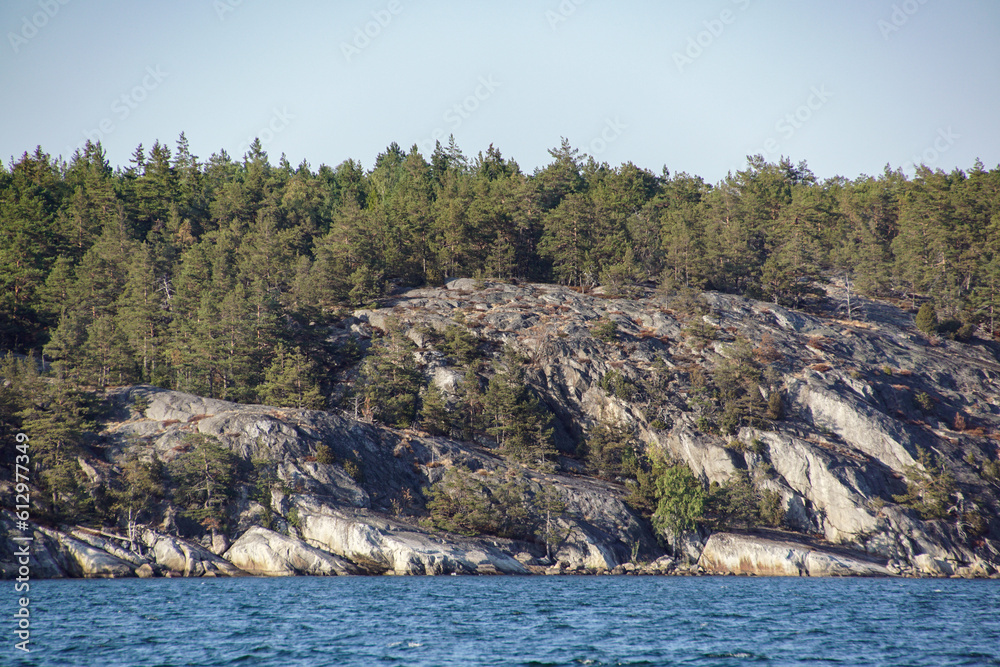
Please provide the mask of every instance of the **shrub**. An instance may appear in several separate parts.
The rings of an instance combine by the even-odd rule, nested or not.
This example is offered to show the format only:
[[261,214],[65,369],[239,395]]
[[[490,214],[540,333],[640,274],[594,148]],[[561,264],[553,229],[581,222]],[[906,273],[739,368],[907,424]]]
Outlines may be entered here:
[[911,466],[906,469],[907,481],[907,490],[905,494],[894,495],[893,499],[898,503],[916,510],[925,519],[943,519],[947,517],[952,498],[957,489],[955,478],[943,463],[936,461],[926,449],[918,448],[919,466]]
[[967,342],[973,338],[976,330],[976,325],[968,322],[964,324],[955,332],[954,339],[961,342]]
[[916,327],[921,331],[927,334],[935,333],[938,329],[938,320],[935,308],[931,303],[927,302],[920,307],[914,321]]
[[769,419],[779,421],[784,419],[785,413],[784,401],[781,392],[777,390],[773,390],[768,397],[768,404],[765,416]]
[[678,463],[665,468],[658,476],[655,484],[658,500],[656,510],[653,515],[653,525],[662,536],[672,535],[676,538],[683,531],[693,530],[704,513],[706,498],[703,487],[686,464]]
[[614,321],[606,318],[601,318],[590,330],[592,335],[598,339],[611,344],[617,340],[617,334],[618,330],[617,325]]
[[608,394],[622,400],[629,400],[633,398],[636,392],[634,384],[630,381],[617,370],[612,369],[602,377],[599,383],[602,389]]
[[761,522],[768,526],[778,528],[784,523],[786,512],[781,496],[778,492],[767,489],[761,489],[758,503],[759,513]]
[[600,424],[590,431],[590,435],[581,447],[589,465],[599,474],[606,475],[634,475],[638,464],[640,443],[625,429],[618,425],[606,424]]
[[953,318],[949,318],[939,323],[936,329],[936,332],[950,339],[962,342],[966,342],[972,338],[976,328],[975,324],[968,322],[963,323],[959,320]]
[[335,463],[335,458],[330,447],[324,444],[317,445],[315,458],[318,463],[328,465]]
[[343,466],[344,470],[355,482],[360,483],[364,481],[364,471],[359,461],[349,459],[344,461]]
[[760,488],[746,471],[737,470],[723,486],[713,482],[706,499],[705,513],[717,529],[725,529],[736,527],[750,528],[760,525],[779,527],[784,522],[785,510],[780,493]]
[[984,461],[979,475],[985,480],[1000,484],[1000,461],[987,461]]
[[782,353],[775,347],[773,338],[770,334],[766,333],[762,337],[759,346],[754,351],[754,357],[759,363],[768,364],[783,359]]
[[478,337],[473,334],[463,327],[456,325],[450,325],[444,331],[443,340],[440,345],[443,352],[464,366],[481,356]]
[[927,392],[918,392],[914,397],[914,401],[916,405],[922,412],[927,413],[931,412],[934,408],[934,403],[932,398]]
[[967,421],[964,415],[960,412],[956,412],[953,425],[956,431],[965,431],[967,427]]
[[710,306],[708,302],[702,294],[693,288],[684,288],[678,291],[677,296],[672,299],[670,304],[682,317],[688,317],[704,315],[710,311]]
[[426,504],[432,524],[438,529],[469,536],[488,534],[511,538],[527,538],[533,534],[529,513],[527,483],[521,478],[512,479],[497,485],[490,485],[467,470],[456,466],[448,470],[443,478],[426,491],[429,498]]

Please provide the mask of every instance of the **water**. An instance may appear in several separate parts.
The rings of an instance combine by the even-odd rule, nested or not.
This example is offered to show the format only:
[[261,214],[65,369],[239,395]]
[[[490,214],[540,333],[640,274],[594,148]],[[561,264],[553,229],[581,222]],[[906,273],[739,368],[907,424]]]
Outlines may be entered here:
[[347,577],[343,578],[99,580],[40,581],[31,583],[32,654],[15,651],[10,630],[0,653],[0,665],[102,666],[319,666],[626,665],[1000,665],[1000,581],[621,577]]

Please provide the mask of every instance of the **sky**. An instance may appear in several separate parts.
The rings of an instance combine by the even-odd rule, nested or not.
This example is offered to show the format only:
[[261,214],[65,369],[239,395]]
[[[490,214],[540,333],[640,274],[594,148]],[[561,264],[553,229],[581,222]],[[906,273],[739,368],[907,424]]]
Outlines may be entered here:
[[552,162],[548,152],[565,138],[582,153],[614,166],[629,162],[652,171],[688,172],[713,184],[745,166],[748,154],[806,163],[818,177],[879,175],[887,164],[912,175],[916,163],[947,171],[971,168],[978,157],[990,169],[1000,164],[1000,3],[995,0],[699,0],[504,0],[361,0],[353,2],[306,0],[175,0],[169,3],[114,0],[3,0],[0,10],[0,119],[0,158],[6,164],[39,144],[46,153],[67,158],[88,139],[101,141],[111,165],[124,167],[140,142],[147,150],[157,139],[173,148],[183,130],[194,154],[204,160],[222,150],[239,159],[257,136],[275,165],[283,153],[294,167],[305,161],[314,169],[355,159],[368,169],[392,141],[430,157],[436,138],[446,144],[450,134],[470,159],[492,144],[529,173]]

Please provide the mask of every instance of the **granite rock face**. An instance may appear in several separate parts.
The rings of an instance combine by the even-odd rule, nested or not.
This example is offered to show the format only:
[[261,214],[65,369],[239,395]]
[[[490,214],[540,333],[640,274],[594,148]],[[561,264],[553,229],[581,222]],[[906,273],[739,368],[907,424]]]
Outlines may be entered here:
[[[845,321],[834,312],[809,314],[730,295],[704,293],[695,309],[649,291],[637,299],[614,298],[552,285],[507,285],[456,279],[443,288],[413,289],[399,294],[378,310],[359,310],[331,329],[331,339],[352,339],[361,347],[397,322],[417,347],[415,358],[425,376],[454,404],[466,372],[434,346],[434,333],[459,325],[477,337],[489,356],[510,344],[527,360],[526,380],[554,417],[555,441],[565,456],[558,472],[530,471],[496,456],[487,442],[469,442],[358,421],[353,414],[236,404],[147,386],[120,388],[111,394],[118,413],[104,428],[105,465],[118,465],[127,451],[171,461],[189,434],[212,435],[244,462],[270,460],[278,477],[268,508],[242,488],[225,559],[191,540],[147,529],[138,548],[113,539],[39,529],[34,547],[42,576],[129,576],[137,571],[195,576],[381,573],[394,574],[464,574],[601,571],[634,572],[633,561],[661,564],[645,570],[817,576],[911,574],[930,576],[995,576],[1000,558],[998,484],[984,473],[986,462],[996,460],[1000,428],[1000,365],[996,343],[929,340],[913,329],[911,315],[885,304],[857,299],[865,318]],[[703,483],[724,483],[740,469],[752,472],[763,487],[778,493],[785,510],[788,536],[725,533],[689,535],[671,556],[639,515],[624,502],[627,490],[621,483],[587,476],[573,455],[581,439],[596,425],[609,422],[627,427],[654,450],[686,463]],[[566,505],[550,562],[541,544],[445,534],[420,525],[426,511],[424,490],[457,465],[489,480],[521,475],[530,489],[552,488]],[[785,418],[723,436],[700,422],[692,377],[711,373],[743,339],[767,362],[783,398]],[[928,451],[954,475],[957,491],[946,519],[928,521],[894,499],[921,476],[920,450]],[[612,338],[594,336],[591,329],[600,321],[616,324]],[[319,446],[327,448],[333,462],[320,463]],[[16,571],[16,563],[3,562],[4,577]],[[9,516],[2,527],[14,533]]]
[[302,541],[259,526],[254,526],[245,532],[223,556],[240,569],[250,574],[261,576],[279,576],[308,575],[329,576],[355,574],[359,571],[351,564],[323,550],[313,547]]
[[799,543],[774,538],[723,533],[717,533],[709,536],[697,565],[708,573],[768,576],[886,576],[891,573],[883,564],[855,556],[814,549]]

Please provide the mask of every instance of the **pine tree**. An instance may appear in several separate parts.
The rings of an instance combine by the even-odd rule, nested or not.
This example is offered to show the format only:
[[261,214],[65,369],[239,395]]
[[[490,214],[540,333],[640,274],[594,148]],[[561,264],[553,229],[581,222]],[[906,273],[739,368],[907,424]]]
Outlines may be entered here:
[[20,422],[20,430],[30,438],[32,455],[31,462],[35,469],[33,478],[47,494],[50,503],[40,509],[55,521],[79,521],[90,511],[91,502],[85,491],[85,478],[77,459],[83,455],[83,433],[92,426],[87,417],[84,397],[66,382],[45,380],[39,376],[32,362],[24,367],[24,373],[16,379],[16,387],[22,399],[21,409],[16,415]]
[[237,458],[214,438],[200,434],[189,436],[185,443],[187,450],[169,463],[168,469],[175,483],[174,501],[183,508],[184,515],[200,523],[214,533],[228,523],[226,508],[234,494],[237,475]]
[[914,324],[919,330],[927,334],[932,334],[938,329],[938,320],[935,308],[930,302],[924,302],[915,317]]
[[541,256],[551,263],[553,277],[563,284],[575,285],[594,284],[597,278],[596,268],[591,259],[595,213],[592,201],[586,194],[570,194],[563,199],[558,207],[548,213],[543,220],[544,230],[539,245]]
[[433,435],[449,435],[451,428],[452,418],[448,411],[446,402],[441,392],[434,384],[430,384],[421,394],[420,421],[422,428]]
[[539,400],[534,396],[526,383],[522,360],[509,345],[495,367],[495,371],[482,398],[487,433],[495,438],[502,452],[513,459],[531,464],[541,469],[551,468],[555,457],[552,441],[553,429],[549,426],[550,418]]
[[263,401],[271,405],[283,407],[294,407],[302,409],[320,409],[325,405],[325,400],[320,391],[319,384],[316,378],[316,368],[314,363],[304,355],[298,346],[289,351],[280,343],[274,351],[274,359],[265,374],[265,381],[258,389],[258,393]]
[[384,423],[400,427],[408,427],[417,419],[420,393],[423,382],[413,357],[414,346],[397,323],[389,323],[383,336],[373,343],[362,365],[357,392],[373,410],[375,418]]
[[133,257],[123,291],[117,302],[116,327],[126,339],[132,355],[140,369],[140,376],[143,382],[150,382],[157,373],[161,355],[160,348],[166,326],[166,313],[164,299],[156,280],[154,260],[149,244],[143,243]]
[[163,463],[154,455],[150,461],[145,461],[135,455],[127,456],[123,464],[118,487],[110,492],[113,500],[111,509],[118,514],[118,520],[125,525],[128,537],[134,541],[137,537],[136,525],[139,521],[152,519],[155,505],[167,496],[163,480],[165,469]]

